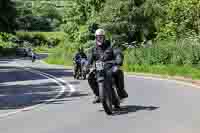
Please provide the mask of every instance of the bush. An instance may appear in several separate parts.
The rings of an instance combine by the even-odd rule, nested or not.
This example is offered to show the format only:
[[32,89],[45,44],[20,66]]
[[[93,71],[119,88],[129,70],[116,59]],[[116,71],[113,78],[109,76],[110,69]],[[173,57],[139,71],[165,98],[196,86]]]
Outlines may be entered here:
[[63,42],[64,38],[64,33],[60,32],[17,32],[17,37],[21,40],[26,41],[32,44],[34,45],[32,46],[37,46],[48,45],[50,47],[54,47],[58,45],[62,42]]
[[172,41],[167,40],[169,41],[159,41],[155,42],[155,44],[147,48],[138,48],[130,49],[125,52],[125,64],[127,68],[130,65],[136,65],[134,64],[143,65],[166,65],[170,64],[179,65],[200,65],[200,44],[196,44],[196,45],[192,42],[188,43],[187,41],[178,41],[170,40]]
[[70,50],[70,47],[58,47],[56,48],[55,48],[47,59],[45,59],[46,62],[52,64],[68,65],[72,65],[72,60],[74,55],[72,54],[75,52],[74,49],[71,48]]
[[15,39],[15,36],[11,35],[13,34],[4,33],[0,33],[0,55],[3,56],[10,55],[15,53],[15,50],[17,46],[17,44],[11,41]]

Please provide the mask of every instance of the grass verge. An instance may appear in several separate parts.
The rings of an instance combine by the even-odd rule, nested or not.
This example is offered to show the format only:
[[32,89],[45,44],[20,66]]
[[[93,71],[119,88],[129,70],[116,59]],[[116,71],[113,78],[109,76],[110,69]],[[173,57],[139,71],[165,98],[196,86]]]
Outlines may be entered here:
[[198,68],[190,66],[184,66],[168,65],[128,65],[130,66],[126,65],[125,64],[124,69],[125,71],[130,72],[142,73],[157,74],[161,75],[176,76],[181,76],[186,78],[199,79],[200,79],[200,72]]
[[70,52],[69,49],[67,49],[60,47],[58,47],[52,50],[53,54],[51,54],[47,57],[49,58],[44,59],[45,62],[51,64],[56,64],[61,65],[70,66],[74,63],[72,61],[73,55],[72,53],[74,52]]
[[34,47],[34,51],[37,53],[52,53],[54,49],[55,48],[49,48],[48,46],[44,45],[45,46],[40,46]]

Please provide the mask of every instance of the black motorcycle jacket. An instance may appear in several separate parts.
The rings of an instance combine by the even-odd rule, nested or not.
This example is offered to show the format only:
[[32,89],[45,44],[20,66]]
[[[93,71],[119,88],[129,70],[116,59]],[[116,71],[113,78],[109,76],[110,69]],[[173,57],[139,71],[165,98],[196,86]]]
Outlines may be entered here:
[[99,60],[100,60],[104,62],[108,61],[112,61],[115,65],[120,65],[120,67],[123,63],[123,55],[120,49],[113,49],[111,46],[110,41],[106,40],[102,46],[100,47],[101,46],[96,46],[93,48],[92,48],[88,57],[88,65],[94,64],[92,63]]
[[77,61],[81,59],[82,58],[87,59],[87,57],[85,53],[83,52],[80,52],[76,53],[76,54],[74,58],[74,61]]

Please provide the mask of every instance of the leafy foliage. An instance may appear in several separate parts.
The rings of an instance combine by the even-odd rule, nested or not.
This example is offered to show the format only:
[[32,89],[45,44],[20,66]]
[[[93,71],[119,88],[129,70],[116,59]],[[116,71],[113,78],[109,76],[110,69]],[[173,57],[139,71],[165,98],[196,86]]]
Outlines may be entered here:
[[15,28],[15,21],[16,13],[15,4],[10,0],[1,0],[0,3],[0,32],[13,32]]
[[0,56],[9,55],[14,54],[15,52],[15,50],[17,46],[17,44],[12,41],[15,39],[15,36],[11,35],[13,34],[3,33],[1,31],[0,36]]
[[139,65],[145,64],[148,65],[161,65],[174,64],[179,66],[182,65],[189,65],[191,66],[196,65],[196,66],[200,65],[200,45],[198,44],[193,43],[195,42],[190,41],[190,43],[186,41],[180,41],[170,40],[172,41],[166,40],[168,41],[161,41],[155,42],[156,44],[148,48],[137,48],[130,50],[128,50],[125,59],[126,59],[125,64],[130,65],[138,64]]
[[64,33],[60,32],[49,32],[51,33],[45,32],[17,32],[17,34],[16,34],[19,40],[23,41],[27,41],[28,42],[34,46],[43,46],[45,45],[50,47],[54,47],[60,44],[61,43],[63,43],[64,39]]
[[33,3],[33,5],[29,6],[26,5],[24,1],[18,0],[17,3],[17,7],[19,7],[17,11],[17,22],[18,30],[38,31],[54,31],[60,29],[58,28],[62,22],[62,16],[61,12],[57,9],[53,1],[51,2],[45,2],[45,3],[38,0],[32,1]]

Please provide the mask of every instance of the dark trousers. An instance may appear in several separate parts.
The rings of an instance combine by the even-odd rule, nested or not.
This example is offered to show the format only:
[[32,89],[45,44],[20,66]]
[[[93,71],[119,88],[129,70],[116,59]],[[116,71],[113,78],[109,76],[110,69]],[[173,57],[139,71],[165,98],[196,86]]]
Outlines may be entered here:
[[[105,82],[106,84],[111,86],[112,88],[112,78],[114,77],[115,84],[120,98],[124,98],[128,97],[128,95],[124,88],[124,75],[122,70],[117,67],[113,66],[115,67],[112,67],[106,71],[106,77]],[[98,85],[97,81],[95,77],[95,73],[94,71],[90,73],[88,77],[88,82],[93,92],[96,96],[99,96],[99,92]]]

